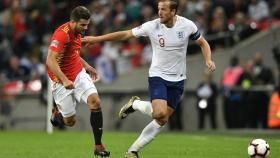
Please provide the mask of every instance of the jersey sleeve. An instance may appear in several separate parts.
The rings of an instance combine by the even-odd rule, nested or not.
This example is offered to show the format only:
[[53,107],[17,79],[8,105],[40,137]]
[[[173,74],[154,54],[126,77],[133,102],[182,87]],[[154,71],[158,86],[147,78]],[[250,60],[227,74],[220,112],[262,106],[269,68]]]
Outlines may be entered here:
[[192,21],[190,26],[192,30],[192,32],[190,36],[190,39],[194,40],[198,40],[201,36],[201,34],[198,29],[196,25],[195,25]]
[[49,49],[55,52],[61,52],[64,48],[65,45],[68,41],[68,36],[65,32],[61,31],[58,31],[54,33],[51,39],[51,43],[50,44]]
[[132,32],[135,37],[146,36],[148,36],[149,32],[149,28],[152,28],[148,26],[150,25],[149,22],[147,22],[137,27],[132,29]]

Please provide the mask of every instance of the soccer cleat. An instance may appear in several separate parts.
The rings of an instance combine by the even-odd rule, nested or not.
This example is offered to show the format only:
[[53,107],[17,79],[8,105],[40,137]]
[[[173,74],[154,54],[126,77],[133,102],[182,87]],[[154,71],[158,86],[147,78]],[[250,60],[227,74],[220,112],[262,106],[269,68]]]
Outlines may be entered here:
[[139,158],[138,153],[136,151],[132,151],[130,152],[126,152],[125,154],[125,158]]
[[54,107],[52,110],[52,115],[50,120],[51,124],[55,127],[60,127],[64,125],[63,118],[62,114],[60,113],[57,107]]
[[96,156],[100,156],[101,158],[105,157],[109,157],[110,156],[110,152],[105,150],[104,146],[102,144],[100,145],[95,145],[94,155]]
[[124,105],[121,109],[119,113],[119,118],[123,119],[127,117],[128,115],[129,114],[134,112],[135,111],[132,107],[134,101],[136,100],[140,100],[141,99],[137,96],[133,96],[128,102],[128,103]]

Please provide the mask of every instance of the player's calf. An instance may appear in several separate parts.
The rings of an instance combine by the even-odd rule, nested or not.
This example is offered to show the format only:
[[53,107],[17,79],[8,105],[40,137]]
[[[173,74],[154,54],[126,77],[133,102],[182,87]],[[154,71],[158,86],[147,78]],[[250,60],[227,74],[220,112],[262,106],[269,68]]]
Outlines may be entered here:
[[60,127],[64,125],[65,125],[64,122],[62,114],[58,111],[57,107],[54,107],[52,110],[52,115],[50,120],[51,124],[55,127]]

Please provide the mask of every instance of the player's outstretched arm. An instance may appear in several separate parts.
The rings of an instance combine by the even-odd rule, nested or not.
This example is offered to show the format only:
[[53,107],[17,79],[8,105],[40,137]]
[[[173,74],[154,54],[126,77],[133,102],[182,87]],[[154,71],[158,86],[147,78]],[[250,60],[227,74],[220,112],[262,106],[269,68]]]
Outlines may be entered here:
[[132,30],[127,30],[125,31],[120,31],[107,34],[99,36],[85,36],[85,37],[81,39],[82,43],[83,43],[87,46],[92,44],[101,42],[106,41],[117,41],[126,40],[133,37]]
[[206,65],[210,71],[215,71],[216,67],[214,62],[212,61],[211,54],[211,50],[209,45],[207,41],[206,41],[204,37],[200,37],[196,42],[201,48],[205,61]]

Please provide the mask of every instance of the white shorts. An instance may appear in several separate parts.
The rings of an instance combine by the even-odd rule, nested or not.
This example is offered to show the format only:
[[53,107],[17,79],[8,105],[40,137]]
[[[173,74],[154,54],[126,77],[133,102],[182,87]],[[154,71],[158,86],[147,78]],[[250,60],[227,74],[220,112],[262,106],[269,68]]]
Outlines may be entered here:
[[94,93],[98,93],[93,81],[90,76],[86,73],[85,69],[82,69],[82,70],[77,76],[74,82],[75,88],[73,89],[66,89],[61,83],[53,82],[52,83],[52,92],[54,99],[55,102],[58,106],[58,108],[61,113],[63,117],[68,117],[73,116],[76,112],[76,101],[80,102],[81,100],[85,103],[87,103],[87,100],[88,96]]

